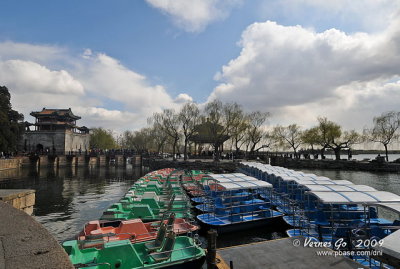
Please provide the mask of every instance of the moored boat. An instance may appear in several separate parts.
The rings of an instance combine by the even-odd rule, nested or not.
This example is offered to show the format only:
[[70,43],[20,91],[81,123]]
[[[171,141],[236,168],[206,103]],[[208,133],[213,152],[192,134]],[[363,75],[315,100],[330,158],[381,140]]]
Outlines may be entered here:
[[208,213],[198,215],[197,217],[202,227],[215,229],[220,233],[242,230],[262,225],[275,224],[278,219],[284,215],[282,213],[275,211],[270,208],[270,200],[262,198],[263,193],[265,197],[270,191],[272,185],[268,183],[239,173],[233,174],[211,175],[211,179],[206,183],[205,187],[209,187],[207,203],[195,207],[199,210],[202,210]]
[[167,225],[164,227],[178,235],[183,235],[198,230],[199,227],[190,223],[186,220],[181,218],[175,219],[173,212],[167,220],[145,223],[140,219],[136,219],[124,221],[101,221],[97,220],[88,222],[78,236],[78,240],[84,242],[81,247],[94,247],[105,244],[103,242],[115,241],[129,239],[132,243],[136,243],[145,241],[154,240],[162,227],[161,222]]
[[171,231],[159,246],[153,247],[155,243],[151,241],[133,244],[128,240],[105,242],[102,248],[87,248],[83,249],[79,247],[79,241],[75,240],[63,242],[63,247],[67,253],[71,261],[76,268],[99,268],[97,269],[108,268],[133,269],[138,268],[200,268],[204,262],[205,256],[205,252],[198,244],[194,238],[183,236],[177,236]]

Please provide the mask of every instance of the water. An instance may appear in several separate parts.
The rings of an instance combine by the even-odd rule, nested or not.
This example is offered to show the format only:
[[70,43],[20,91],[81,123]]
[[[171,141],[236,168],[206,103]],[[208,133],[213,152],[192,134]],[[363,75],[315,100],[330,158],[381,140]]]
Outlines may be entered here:
[[56,237],[59,241],[63,241],[72,237],[78,233],[86,222],[97,219],[101,216],[102,212],[106,209],[113,203],[117,202],[127,191],[134,181],[141,176],[141,171],[130,168],[126,169],[112,167],[108,168],[100,168],[96,169],[82,168],[74,169],[70,168],[50,169],[31,170],[27,169],[13,170],[15,174],[11,176],[9,169],[7,178],[0,179],[0,188],[21,189],[36,189],[36,202],[34,208],[34,218],[48,229],[50,233]]

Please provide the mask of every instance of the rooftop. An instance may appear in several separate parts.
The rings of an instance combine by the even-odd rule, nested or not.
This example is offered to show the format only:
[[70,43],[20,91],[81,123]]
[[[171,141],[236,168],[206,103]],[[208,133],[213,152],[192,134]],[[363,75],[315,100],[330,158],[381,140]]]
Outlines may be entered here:
[[78,120],[82,118],[79,116],[74,115],[71,109],[72,108],[64,109],[53,109],[43,108],[42,111],[35,111],[30,113],[30,115],[37,118],[42,117],[46,117],[50,116],[55,117],[66,117],[74,120]]

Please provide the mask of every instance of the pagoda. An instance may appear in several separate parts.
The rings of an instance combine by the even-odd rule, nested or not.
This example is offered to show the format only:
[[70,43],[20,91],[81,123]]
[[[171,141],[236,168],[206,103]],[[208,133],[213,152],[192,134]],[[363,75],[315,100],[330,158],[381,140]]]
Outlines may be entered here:
[[80,153],[89,150],[89,140],[90,136],[88,128],[84,126],[78,127],[75,122],[82,117],[73,114],[71,108],[65,109],[53,109],[43,108],[42,111],[35,111],[30,113],[31,116],[35,117],[35,123],[26,123],[26,128],[23,141],[23,147],[25,151],[31,152],[55,154]]

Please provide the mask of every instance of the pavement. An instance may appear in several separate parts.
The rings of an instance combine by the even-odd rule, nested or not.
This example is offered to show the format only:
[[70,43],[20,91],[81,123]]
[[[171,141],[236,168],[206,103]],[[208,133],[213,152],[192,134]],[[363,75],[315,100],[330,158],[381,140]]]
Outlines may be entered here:
[[305,238],[297,237],[290,238],[280,239],[244,245],[219,249],[217,251],[217,258],[220,262],[216,265],[220,269],[229,269],[231,262],[234,269],[241,268],[285,269],[289,268],[302,269],[330,269],[361,269],[366,268],[346,257],[342,256],[327,255],[321,256],[317,255],[317,251],[323,251],[333,253],[332,249],[316,247],[303,247]]
[[74,269],[73,265],[71,264],[67,255],[55,238],[40,224],[33,218],[22,211],[18,210],[7,204],[0,201],[0,269],[15,269],[36,268],[40,269],[47,268],[54,269],[59,268]]

